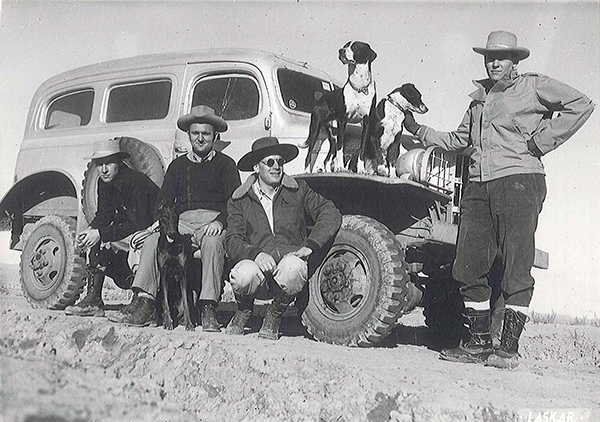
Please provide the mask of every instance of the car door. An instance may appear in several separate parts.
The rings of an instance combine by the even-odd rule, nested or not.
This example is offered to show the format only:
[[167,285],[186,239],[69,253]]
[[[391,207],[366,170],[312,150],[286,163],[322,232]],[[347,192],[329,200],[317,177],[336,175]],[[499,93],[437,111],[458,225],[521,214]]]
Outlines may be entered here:
[[[182,115],[190,112],[191,108],[197,105],[206,105],[214,109],[216,114],[224,118],[228,124],[228,130],[220,135],[221,142],[217,144],[218,150],[222,148],[225,153],[237,161],[243,155],[250,150],[252,142],[256,139],[265,136],[269,136],[271,132],[270,121],[271,112],[270,101],[264,79],[258,68],[246,63],[218,62],[211,63],[189,63],[186,70],[186,89],[183,101]],[[178,138],[176,142],[176,154],[180,154],[189,149],[189,141],[186,134],[178,130]]]

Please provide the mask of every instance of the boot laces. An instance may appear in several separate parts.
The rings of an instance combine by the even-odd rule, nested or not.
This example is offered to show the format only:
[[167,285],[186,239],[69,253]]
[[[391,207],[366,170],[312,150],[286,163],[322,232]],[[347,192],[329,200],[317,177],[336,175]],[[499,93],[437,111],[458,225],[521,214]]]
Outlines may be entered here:
[[504,320],[504,324],[502,332],[502,349],[506,350],[510,350],[518,341],[520,337],[521,332],[525,329],[524,324],[528,321],[528,317],[521,318],[518,312],[506,309],[506,314]]

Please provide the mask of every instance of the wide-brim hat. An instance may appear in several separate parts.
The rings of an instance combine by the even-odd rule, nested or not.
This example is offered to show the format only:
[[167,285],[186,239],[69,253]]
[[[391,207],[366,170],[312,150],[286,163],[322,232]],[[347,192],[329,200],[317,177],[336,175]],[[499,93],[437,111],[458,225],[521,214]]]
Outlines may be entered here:
[[275,137],[262,137],[253,142],[251,151],[245,154],[238,162],[237,166],[240,171],[252,171],[255,165],[264,158],[271,155],[278,155],[282,157],[286,163],[297,157],[299,153],[298,147],[292,144],[280,144],[278,139]]
[[107,140],[101,140],[94,142],[93,147],[93,153],[89,156],[84,157],[84,159],[90,159],[94,160],[108,157],[113,156],[118,159],[124,159],[130,157],[129,152],[121,151],[120,147],[120,143],[119,139],[109,139]]
[[186,133],[189,129],[190,125],[194,123],[202,123],[211,124],[217,132],[225,132],[228,128],[227,122],[223,118],[216,115],[213,108],[203,105],[199,105],[192,108],[190,113],[180,117],[177,121],[177,127]]
[[477,53],[484,55],[489,53],[508,52],[513,54],[519,60],[523,60],[530,56],[530,50],[524,47],[519,47],[517,44],[517,37],[515,34],[505,31],[493,31],[488,36],[486,46],[485,48],[481,47],[473,47],[473,50]]

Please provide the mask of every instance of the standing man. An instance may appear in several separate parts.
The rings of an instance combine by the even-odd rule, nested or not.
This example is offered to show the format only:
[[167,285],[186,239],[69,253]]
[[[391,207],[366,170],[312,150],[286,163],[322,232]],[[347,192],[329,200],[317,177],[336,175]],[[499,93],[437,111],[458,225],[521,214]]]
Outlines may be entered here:
[[[546,191],[545,174],[541,157],[564,143],[586,122],[594,108],[592,101],[582,93],[552,78],[537,73],[517,74],[517,64],[529,56],[530,50],[518,46],[516,35],[502,30],[489,33],[486,48],[472,48],[476,52],[483,55],[488,78],[474,82],[478,89],[471,95],[472,101],[458,129],[453,132],[439,132],[429,127],[417,124],[411,114],[403,122],[408,131],[416,135],[426,146],[437,145],[448,150],[470,150],[469,182],[465,189],[461,205],[461,218],[453,277],[464,285],[460,288],[465,304],[465,315],[470,337],[461,342],[457,348],[440,352],[440,358],[452,361],[480,363],[502,368],[515,368],[518,364],[518,341],[528,317],[528,308],[533,294],[534,280],[531,274],[535,250],[534,236]],[[493,349],[490,333],[490,304],[491,290],[487,278],[496,256],[502,257],[503,273],[500,289],[506,305],[499,347]]]
[[[216,316],[216,309],[221,296],[224,255],[224,242],[226,222],[226,204],[234,190],[241,185],[240,176],[234,161],[228,156],[214,149],[217,134],[226,131],[228,127],[226,121],[215,114],[212,108],[201,105],[192,108],[191,113],[180,117],[177,122],[178,128],[188,133],[192,148],[187,154],[177,158],[169,165],[158,199],[159,204],[174,204],[179,215],[179,233],[192,235],[192,243],[200,249],[202,268],[200,296],[198,300],[201,311],[201,320],[203,331],[216,332],[221,331]],[[157,256],[157,247],[160,234],[154,233],[145,240],[139,268],[132,286],[137,295],[131,303],[110,319],[114,321],[136,326],[146,326],[155,321],[155,300],[160,280]]]
[[93,154],[89,157],[96,166],[99,177],[97,190],[98,210],[88,229],[81,232],[78,237],[78,245],[85,250],[89,250],[87,272],[87,294],[78,304],[64,308],[67,314],[83,316],[104,316],[105,312],[102,297],[102,291],[105,275],[110,276],[118,287],[129,290],[133,277],[133,273],[128,264],[129,241],[132,235],[137,231],[145,229],[154,221],[153,212],[159,189],[149,177],[124,165],[123,160],[129,157],[129,153],[121,151],[118,139],[95,141]]
[[[230,281],[239,307],[227,328],[228,334],[243,334],[245,325],[252,314],[255,297],[274,298],[268,308],[258,337],[278,340],[281,317],[288,306],[305,285],[309,277],[308,258],[316,252],[320,252],[324,245],[338,232],[342,220],[341,215],[333,203],[311,190],[304,181],[294,179],[283,172],[283,165],[298,156],[298,148],[291,144],[279,144],[278,138],[266,137],[254,141],[251,151],[238,160],[238,170],[255,172],[236,190],[228,203],[228,228],[226,246],[229,257],[236,263],[230,274]],[[314,224],[309,233],[307,215]]]

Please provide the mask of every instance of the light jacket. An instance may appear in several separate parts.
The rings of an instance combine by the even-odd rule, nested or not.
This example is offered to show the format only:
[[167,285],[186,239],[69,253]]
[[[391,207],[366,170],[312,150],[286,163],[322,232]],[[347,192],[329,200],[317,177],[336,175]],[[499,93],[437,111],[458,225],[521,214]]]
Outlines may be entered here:
[[[270,226],[265,211],[252,187],[257,178],[257,174],[252,174],[233,194],[227,205],[227,222],[226,249],[230,258],[235,262],[245,259],[254,260],[260,252],[269,253],[278,263],[285,254],[306,246],[316,252],[338,232],[343,217],[333,203],[312,190],[305,182],[284,174],[281,187],[273,199],[273,232]],[[308,226],[314,224],[309,234]]]
[[483,182],[514,174],[538,173],[545,174],[541,159],[528,149],[527,141],[531,140],[542,154],[552,151],[569,139],[588,119],[594,108],[592,101],[583,94],[567,85],[545,75],[531,73],[519,75],[515,72],[509,78],[494,83],[488,79],[473,82],[479,88],[470,95],[472,101],[459,127],[454,132],[441,132],[423,125],[417,132],[417,136],[425,146],[437,145],[447,150],[458,150],[470,155],[469,177],[471,181]]

